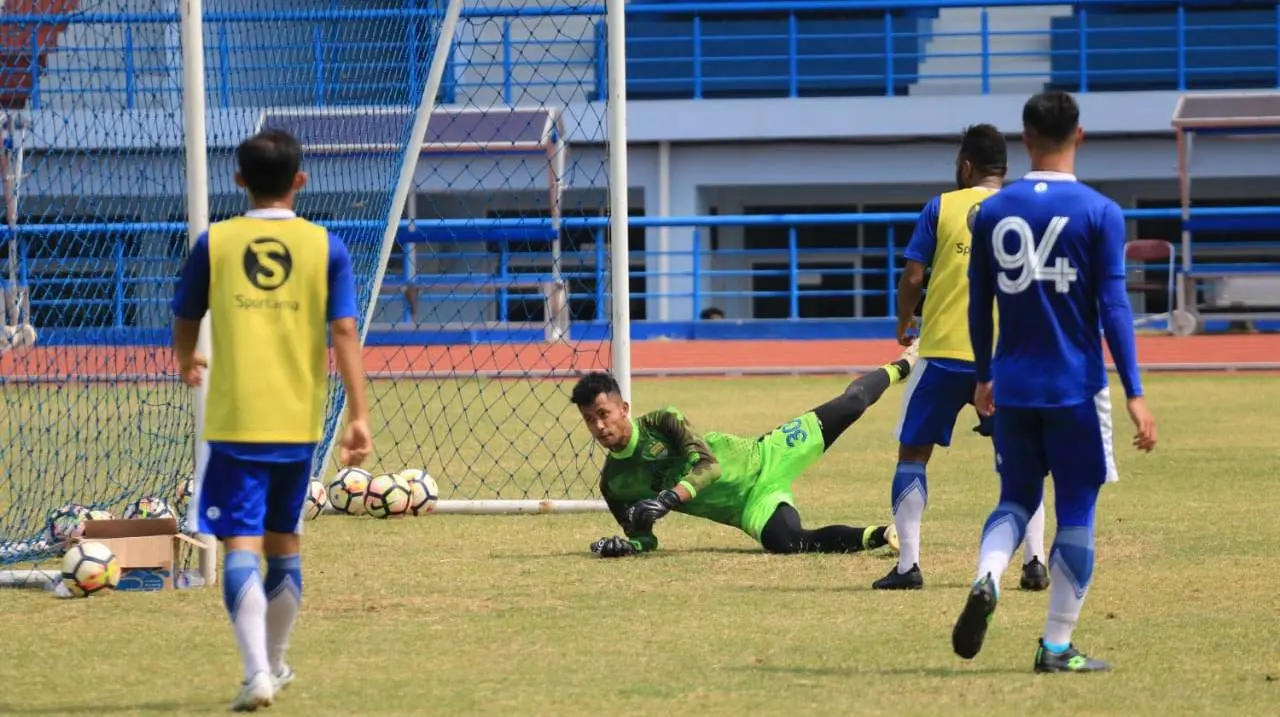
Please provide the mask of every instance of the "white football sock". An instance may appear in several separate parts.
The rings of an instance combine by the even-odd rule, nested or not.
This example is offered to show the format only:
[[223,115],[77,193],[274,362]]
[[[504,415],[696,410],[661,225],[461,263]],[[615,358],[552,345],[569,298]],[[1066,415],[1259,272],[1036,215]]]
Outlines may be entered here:
[[1018,537],[1016,527],[1011,520],[1000,520],[989,527],[984,533],[981,544],[977,578],[980,579],[989,573],[992,577],[993,584],[998,587],[1001,578],[1018,546]]
[[1045,564],[1045,526],[1046,520],[1044,503],[1043,501],[1027,523],[1023,544],[1023,565],[1028,564],[1034,559],[1039,559],[1041,564]]
[[269,591],[266,614],[267,642],[270,666],[274,675],[281,675],[285,670],[285,655],[292,630],[300,611],[301,595],[301,577],[299,555],[269,557],[266,584]]
[[894,514],[894,521],[898,534],[899,550],[898,573],[905,573],[920,562],[920,535],[922,518],[925,507],[925,498],[922,492],[913,490],[903,497],[897,505]]
[[243,662],[246,682],[256,674],[268,671],[266,628],[267,602],[262,580],[257,564],[258,556],[246,551],[233,551],[228,553],[224,563],[224,596]]
[[1044,642],[1048,645],[1069,645],[1088,591],[1088,586],[1078,590],[1075,583],[1064,568],[1062,561],[1054,559],[1050,565],[1050,575],[1051,579],[1048,612],[1043,634]]

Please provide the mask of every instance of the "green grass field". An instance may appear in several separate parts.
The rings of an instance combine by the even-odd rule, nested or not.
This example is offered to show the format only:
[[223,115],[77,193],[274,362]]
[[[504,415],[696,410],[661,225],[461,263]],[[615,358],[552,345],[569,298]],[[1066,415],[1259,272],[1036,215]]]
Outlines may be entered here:
[[[961,417],[956,445],[934,457],[924,538],[925,591],[912,593],[873,593],[868,585],[890,567],[890,555],[767,557],[737,531],[674,515],[659,525],[664,550],[644,558],[604,561],[586,552],[590,540],[615,531],[608,516],[433,517],[395,521],[325,517],[307,526],[304,610],[290,657],[300,677],[269,712],[284,715],[870,715],[1020,715],[1046,712],[1095,715],[1276,715],[1280,701],[1280,579],[1273,567],[1280,538],[1277,435],[1280,382],[1273,376],[1149,376],[1147,389],[1162,433],[1157,453],[1144,457],[1128,448],[1128,420],[1118,415],[1121,482],[1105,491],[1098,524],[1098,566],[1076,642],[1116,664],[1116,673],[1090,676],[1035,676],[1030,669],[1047,597],[1016,590],[1016,568],[1006,575],[1004,596],[983,654],[968,664],[951,655],[949,634],[974,570],[979,530],[998,493],[988,443],[969,432],[971,416]],[[0,664],[0,714],[214,714],[225,712],[241,673],[217,589],[59,600],[37,591],[0,592],[0,630],[7,652]],[[902,388],[894,387],[796,487],[805,522],[885,522],[896,447],[891,436]],[[839,392],[844,378],[637,381],[638,411],[675,401],[701,427],[755,435]]]

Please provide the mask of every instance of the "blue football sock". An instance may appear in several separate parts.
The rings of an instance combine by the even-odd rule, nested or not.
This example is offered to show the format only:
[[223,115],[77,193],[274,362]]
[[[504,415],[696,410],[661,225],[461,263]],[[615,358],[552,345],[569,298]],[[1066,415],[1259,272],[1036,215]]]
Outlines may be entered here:
[[268,568],[265,585],[265,589],[268,600],[266,618],[268,655],[271,668],[275,674],[282,674],[286,668],[284,658],[290,635],[300,610],[302,587],[301,562],[299,554],[278,556],[269,556],[267,560]]
[[1070,647],[1070,643],[1061,644],[1057,644],[1045,642],[1044,645],[1045,649],[1051,653],[1056,654],[1064,654]]
[[920,539],[920,532],[923,513],[927,504],[927,482],[926,467],[924,463],[908,461],[899,461],[892,482],[892,510],[899,541],[899,556],[898,573],[906,573],[915,565],[919,563]]
[[229,614],[243,661],[246,681],[258,673],[268,670],[266,635],[266,621],[267,603],[260,571],[260,556],[252,551],[236,550],[227,552],[224,562],[223,579],[223,591],[224,603]]

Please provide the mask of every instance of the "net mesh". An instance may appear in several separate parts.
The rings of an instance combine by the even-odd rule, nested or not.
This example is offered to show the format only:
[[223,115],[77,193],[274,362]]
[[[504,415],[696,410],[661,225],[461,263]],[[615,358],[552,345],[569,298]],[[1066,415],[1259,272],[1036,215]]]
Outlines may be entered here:
[[[499,0],[463,9],[442,91],[442,107],[435,112],[371,322],[367,342],[376,443],[374,471],[424,469],[437,479],[445,500],[594,499],[598,455],[568,399],[573,375],[609,365],[608,181],[603,92],[604,7],[552,0]],[[342,111],[320,108],[267,118],[311,137],[311,151],[351,157],[369,150],[342,129]],[[399,115],[366,111],[355,128],[365,127],[366,142],[379,132],[367,130]]]
[[[0,105],[5,111],[6,221],[0,257],[5,314],[0,357],[0,563],[28,562],[57,555],[48,517],[68,502],[120,515],[139,498],[156,495],[181,512],[181,489],[193,470],[191,394],[176,381],[168,349],[169,301],[187,248],[180,33],[176,4],[170,0],[15,0],[0,18]],[[261,125],[264,111],[282,107],[412,107],[422,92],[444,2],[205,0],[205,23],[211,220],[231,217],[246,208],[233,183],[233,147]],[[403,150],[317,158],[307,164],[313,180],[299,202],[299,213],[336,227],[350,246],[362,301],[368,303]],[[409,139],[411,113],[402,112],[397,123],[378,125],[381,139],[403,148]],[[346,130],[359,139],[368,125],[353,120]],[[339,402],[335,391],[329,416],[336,416]],[[60,533],[71,523],[61,519],[52,526]]]

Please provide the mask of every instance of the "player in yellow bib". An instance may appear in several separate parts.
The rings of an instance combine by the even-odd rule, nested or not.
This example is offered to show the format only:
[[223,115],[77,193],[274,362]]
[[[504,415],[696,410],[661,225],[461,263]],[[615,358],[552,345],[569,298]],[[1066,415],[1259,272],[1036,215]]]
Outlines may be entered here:
[[[964,406],[972,403],[976,383],[968,323],[968,273],[973,216],[982,202],[1000,190],[1007,170],[1007,150],[1003,135],[993,125],[979,124],[965,130],[956,161],[956,189],[931,199],[923,210],[905,252],[906,264],[898,289],[898,342],[907,347],[917,338],[911,334],[916,324],[914,314],[924,288],[926,268],[930,272],[919,332],[919,362],[906,383],[898,428],[899,458],[892,485],[892,507],[900,544],[899,563],[873,585],[875,589],[922,589],[923,575],[919,565],[920,527],[927,500],[926,467],[935,445],[949,447],[957,418]],[[1049,586],[1044,557],[1044,514],[1043,505],[1027,527],[1022,587],[1041,591]],[[980,418],[978,432],[990,437],[987,421]]]
[[[268,130],[243,142],[237,149],[237,184],[247,190],[252,209],[243,216],[216,223],[194,243],[175,293],[173,347],[184,382],[198,387],[209,362],[195,350],[201,318],[209,314],[213,350],[210,370],[206,425],[201,439],[209,442],[209,461],[197,471],[194,515],[200,532],[214,535],[224,543],[223,594],[244,664],[244,681],[232,707],[243,712],[272,705],[276,691],[293,681],[293,671],[283,659],[300,606],[302,580],[299,530],[315,452],[322,435],[328,389],[328,333],[332,333],[335,357],[347,394],[348,425],[340,453],[343,465],[359,465],[372,449],[357,322],[357,305],[349,253],[340,238],[293,213],[294,196],[306,183],[299,142],[283,131]],[[265,577],[260,566],[263,552],[268,557]]]

